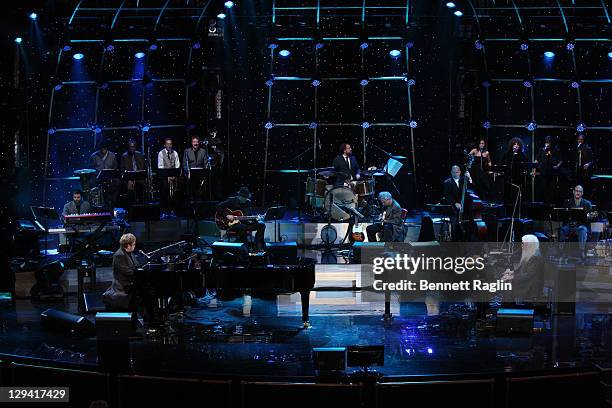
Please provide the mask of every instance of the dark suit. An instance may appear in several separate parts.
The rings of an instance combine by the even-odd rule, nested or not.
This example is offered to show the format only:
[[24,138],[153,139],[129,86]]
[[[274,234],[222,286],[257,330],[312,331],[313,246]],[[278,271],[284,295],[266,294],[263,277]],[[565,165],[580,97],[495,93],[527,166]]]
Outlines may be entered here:
[[[589,226],[584,224],[579,224],[576,222],[571,222],[562,226],[559,231],[559,238],[560,242],[565,242],[570,234],[571,233],[575,233],[578,237],[579,246],[581,250],[584,250],[587,242],[589,231]],[[564,207],[569,208],[584,208],[588,212],[592,212],[592,203],[588,200],[582,198],[580,202],[577,205],[573,197],[564,201]]]
[[[576,184],[581,185],[584,189],[585,194],[589,195],[591,192],[591,179],[594,161],[594,157],[592,149],[588,144],[582,144],[581,146],[576,148],[575,155],[575,172]],[[589,164],[588,169],[584,169],[584,164]]]
[[402,216],[402,210],[395,199],[390,207],[385,208],[384,213],[384,221],[381,225],[380,223],[370,225],[365,229],[368,237],[368,241],[373,242],[377,242],[377,233],[382,232],[383,235],[382,242],[399,242],[403,240],[404,236],[404,228]]
[[64,205],[62,213],[62,216],[89,213],[91,212],[91,208],[89,203],[86,201],[81,201],[81,204],[79,209],[77,209],[77,207],[74,201],[69,201]]
[[133,294],[132,288],[134,281],[134,276],[137,266],[133,255],[129,254],[121,247],[114,253],[112,265],[113,269],[113,280],[111,286],[103,295],[104,302],[108,307],[116,309],[130,309],[134,307],[135,300]]
[[513,285],[513,295],[520,298],[522,300],[541,299],[543,295],[544,281],[544,269],[545,261],[541,254],[537,253],[526,262],[520,265],[514,273],[514,277],[512,281]]
[[[459,211],[455,205],[456,204],[461,204],[461,195],[464,183],[464,177],[460,176],[458,186],[452,177],[445,180],[443,184],[444,197],[445,203],[451,205],[451,209],[449,214],[452,228],[452,237],[453,241],[460,241],[466,239],[461,234],[461,229],[459,223]],[[470,210],[471,212],[471,196],[466,193],[464,201],[463,215],[464,219],[470,219],[471,217]],[[466,187],[470,187],[469,183]]]
[[[257,248],[262,249],[265,247],[264,239],[265,227],[265,223],[254,220],[245,220],[231,226],[228,231],[236,234],[241,242],[247,242],[247,234],[252,231],[256,231],[255,237],[255,241]],[[249,200],[243,205],[237,195],[220,202],[217,206],[217,212],[224,216],[228,214],[227,210],[235,211],[240,210],[246,216],[251,215],[251,201]]]
[[553,168],[562,161],[560,150],[557,146],[552,146],[552,148],[547,149],[543,147],[539,149],[536,159],[538,162],[538,168],[540,173],[541,189],[541,198],[543,202],[552,203],[557,203],[556,196],[557,177],[559,174],[558,169]]
[[[131,156],[128,151],[122,154],[119,165],[120,172],[139,170],[145,170],[145,163],[144,156],[139,152],[135,152]],[[136,201],[144,201],[145,184],[143,180],[138,180],[133,185],[132,189],[129,188],[127,180],[123,182],[123,190],[127,192],[127,200],[130,204]]]
[[353,155],[349,156],[350,166],[346,159],[343,155],[339,155],[334,158],[333,162],[333,166],[336,174],[335,186],[340,186],[347,182],[351,181],[351,179],[355,180],[360,173],[360,169],[356,159]]

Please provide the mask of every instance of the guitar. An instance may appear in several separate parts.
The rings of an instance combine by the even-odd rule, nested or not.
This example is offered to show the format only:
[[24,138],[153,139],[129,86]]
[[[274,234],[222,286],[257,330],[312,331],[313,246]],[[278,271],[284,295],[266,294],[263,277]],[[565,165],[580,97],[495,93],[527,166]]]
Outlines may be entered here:
[[[228,229],[234,225],[246,220],[255,220],[259,221],[263,220],[264,216],[262,215],[245,216],[241,210],[237,210],[233,211],[228,209],[224,210],[226,211],[218,210],[215,215],[215,220],[216,224],[220,229],[224,230]],[[227,215],[231,215],[234,217],[231,221],[227,219]]]
[[356,222],[352,229],[352,232],[351,237],[353,242],[364,242],[365,240],[364,227],[357,222]]

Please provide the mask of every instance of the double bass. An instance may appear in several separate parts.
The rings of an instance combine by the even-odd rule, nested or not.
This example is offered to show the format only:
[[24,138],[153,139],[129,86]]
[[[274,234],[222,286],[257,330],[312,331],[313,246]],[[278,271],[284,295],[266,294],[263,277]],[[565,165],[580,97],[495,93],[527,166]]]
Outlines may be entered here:
[[[461,208],[459,209],[458,220],[458,225],[463,237],[470,237],[470,232],[473,233],[473,237],[480,241],[487,240],[488,232],[485,221],[483,221],[481,212],[483,207],[483,202],[480,197],[470,190],[468,192],[467,185],[466,174],[471,167],[474,161],[474,155],[466,154],[467,161],[465,171],[463,175],[463,182],[461,194]],[[465,214],[464,214],[466,194],[470,195],[472,219],[465,219]]]

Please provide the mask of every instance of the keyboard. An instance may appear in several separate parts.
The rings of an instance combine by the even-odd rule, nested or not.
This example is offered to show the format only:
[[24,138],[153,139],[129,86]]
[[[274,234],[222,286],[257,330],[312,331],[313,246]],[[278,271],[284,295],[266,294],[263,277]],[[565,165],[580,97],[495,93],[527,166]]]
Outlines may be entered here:
[[88,213],[67,215],[63,217],[65,225],[77,224],[98,223],[107,222],[112,220],[113,214],[109,212],[105,212],[103,213]]

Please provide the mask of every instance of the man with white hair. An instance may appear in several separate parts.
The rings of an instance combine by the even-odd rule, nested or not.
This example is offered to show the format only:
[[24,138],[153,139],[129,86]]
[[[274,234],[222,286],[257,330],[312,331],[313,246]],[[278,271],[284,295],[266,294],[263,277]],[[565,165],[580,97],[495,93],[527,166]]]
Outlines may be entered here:
[[539,242],[538,238],[534,235],[529,234],[522,237],[521,259],[515,271],[506,270],[501,280],[510,280],[513,284],[513,294],[523,299],[536,299],[541,298],[544,284],[543,277],[544,259],[540,251]]
[[382,233],[382,242],[397,242],[402,240],[403,236],[403,228],[402,209],[389,192],[384,191],[379,193],[378,198],[384,209],[381,215],[380,223],[369,225],[366,229],[369,242],[378,242],[377,233]]

